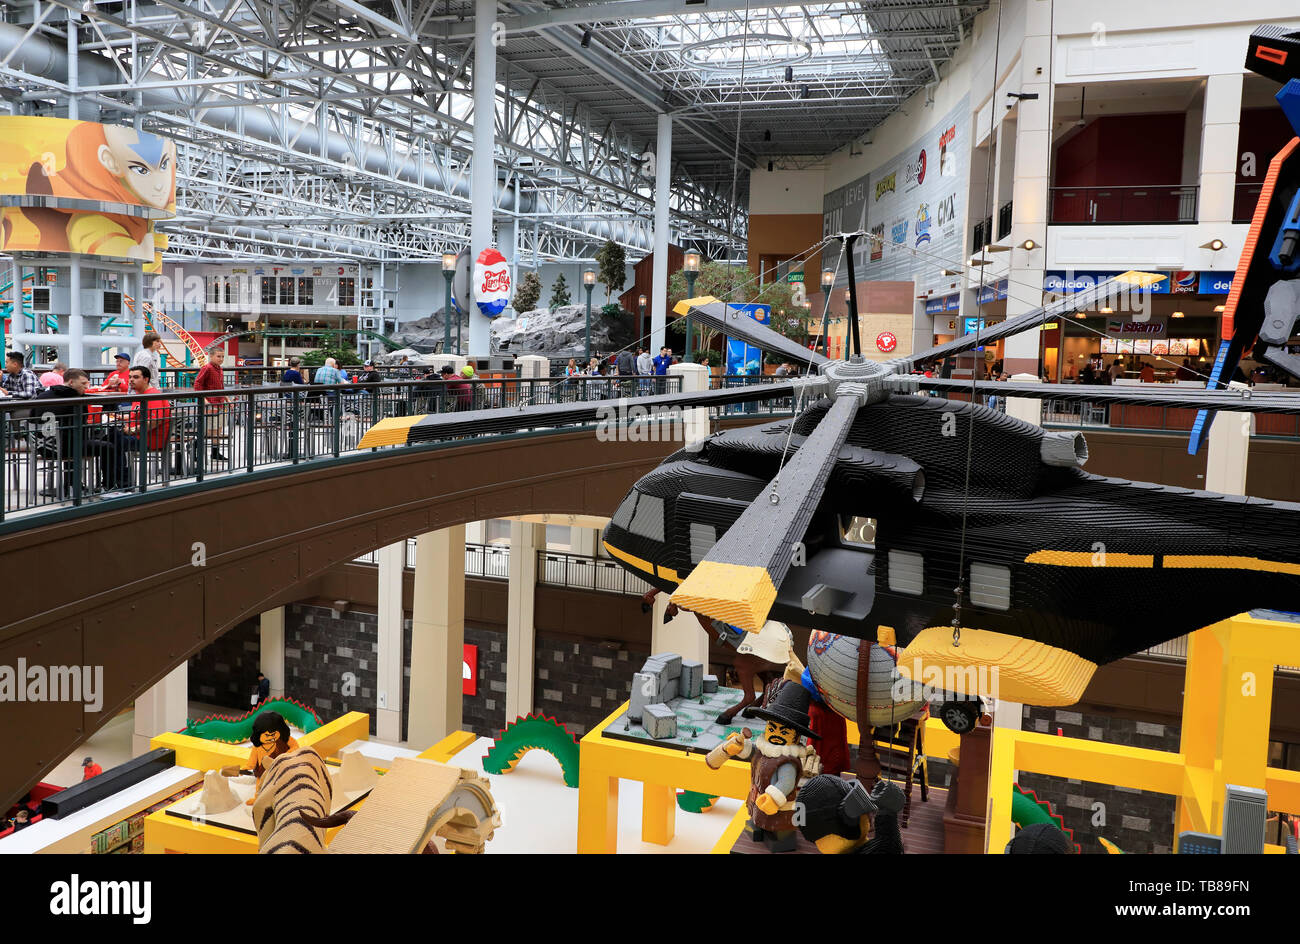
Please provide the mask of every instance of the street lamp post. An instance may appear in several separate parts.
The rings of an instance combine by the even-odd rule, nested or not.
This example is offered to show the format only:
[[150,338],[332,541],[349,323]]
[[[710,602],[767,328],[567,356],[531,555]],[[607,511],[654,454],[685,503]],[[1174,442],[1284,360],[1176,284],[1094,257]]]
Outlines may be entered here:
[[[694,298],[694,285],[700,269],[701,257],[698,252],[687,252],[684,258],[684,272],[688,288],[688,297]],[[685,342],[684,363],[691,363],[693,351],[693,327],[691,317],[688,310],[685,327],[686,338]]]
[[834,283],[835,275],[831,269],[824,269],[821,276],[821,285],[825,299],[821,336],[822,352],[825,356],[829,356],[829,341],[828,336],[830,293]]
[[[442,353],[446,354],[450,352],[451,346],[451,320],[453,307],[452,294],[452,282],[454,277],[457,257],[455,253],[444,253],[442,257],[442,269],[446,285],[444,317],[444,341]],[[458,320],[457,318],[459,332],[459,317]]]
[[586,323],[585,346],[585,356],[587,364],[591,362],[591,302],[596,276],[596,272],[590,269],[583,272],[583,282],[586,293]]
[[648,300],[646,294],[641,294],[638,299],[639,315],[638,329],[642,332],[641,336],[646,350],[649,350],[649,346],[648,333],[645,322],[647,302]]

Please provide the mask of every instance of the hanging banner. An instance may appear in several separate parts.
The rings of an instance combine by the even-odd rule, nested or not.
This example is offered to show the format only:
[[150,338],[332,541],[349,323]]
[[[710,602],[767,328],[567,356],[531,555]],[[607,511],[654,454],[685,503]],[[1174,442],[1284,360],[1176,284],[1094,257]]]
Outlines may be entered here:
[[[825,195],[823,202],[823,233],[828,236],[847,230],[865,230],[870,234],[855,243],[854,262],[859,280],[918,280],[960,260],[963,247],[962,233],[968,145],[963,139],[969,124],[969,96],[965,97],[911,146],[870,173]],[[848,275],[846,265],[837,274],[836,287],[846,286]]]
[[511,285],[509,265],[503,255],[493,247],[486,247],[478,256],[474,267],[473,278],[473,297],[480,311],[489,318],[496,318],[508,306]]
[[154,221],[175,216],[175,142],[131,127],[50,117],[4,116],[0,120],[0,194],[8,195],[0,229],[0,248],[7,252],[73,253],[146,262],[146,271],[152,271],[164,241],[154,230]]

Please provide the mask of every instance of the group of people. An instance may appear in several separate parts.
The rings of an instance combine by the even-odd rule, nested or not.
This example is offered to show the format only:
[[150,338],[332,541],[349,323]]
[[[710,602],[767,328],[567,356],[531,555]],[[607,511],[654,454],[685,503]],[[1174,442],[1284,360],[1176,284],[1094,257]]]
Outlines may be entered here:
[[642,377],[667,375],[669,367],[678,362],[669,346],[661,346],[659,355],[653,357],[648,349],[638,346],[634,350],[624,349],[605,359],[594,355],[585,366],[580,366],[575,358],[570,358],[564,372],[565,377],[598,376],[605,377],[616,376],[627,377],[638,376]]

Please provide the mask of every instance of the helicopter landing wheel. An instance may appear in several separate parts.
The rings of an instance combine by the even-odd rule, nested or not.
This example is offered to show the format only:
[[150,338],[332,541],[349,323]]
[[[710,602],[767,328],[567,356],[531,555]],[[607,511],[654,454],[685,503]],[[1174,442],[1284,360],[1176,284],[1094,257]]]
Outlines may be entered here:
[[979,703],[975,701],[954,701],[945,701],[940,709],[939,714],[940,719],[949,730],[958,735],[969,733],[977,724],[981,713]]

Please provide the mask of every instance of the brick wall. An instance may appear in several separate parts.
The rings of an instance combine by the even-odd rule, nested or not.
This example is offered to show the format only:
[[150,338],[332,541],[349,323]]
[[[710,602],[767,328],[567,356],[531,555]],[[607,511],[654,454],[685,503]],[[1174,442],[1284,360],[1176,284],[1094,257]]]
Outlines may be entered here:
[[483,737],[495,737],[505,724],[506,633],[500,629],[467,624],[465,628],[465,643],[478,646],[479,685],[477,695],[464,695],[462,703],[463,729]]
[[255,617],[237,625],[190,658],[188,668],[188,698],[193,701],[222,706],[241,713],[249,710],[251,693],[256,689],[260,649],[259,620]]
[[[1104,837],[1126,853],[1171,853],[1174,839],[1175,799],[1168,795],[1039,774],[1021,772],[1019,780],[1022,787],[1034,789],[1039,799],[1047,799],[1063,818],[1084,853],[1105,852],[1096,837]],[[1149,722],[1064,709],[1024,707],[1023,729],[1054,734],[1059,728],[1064,736],[1171,752],[1179,751],[1180,731],[1178,724]]]
[[536,643],[536,672],[534,682],[534,704],[536,709],[559,720],[580,737],[596,725],[627,699],[633,673],[639,670],[649,652],[648,646],[641,648],[539,634]]

